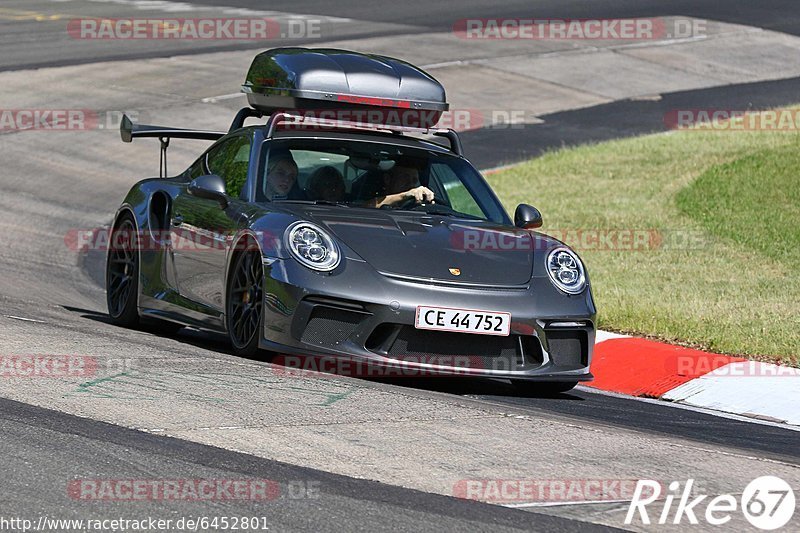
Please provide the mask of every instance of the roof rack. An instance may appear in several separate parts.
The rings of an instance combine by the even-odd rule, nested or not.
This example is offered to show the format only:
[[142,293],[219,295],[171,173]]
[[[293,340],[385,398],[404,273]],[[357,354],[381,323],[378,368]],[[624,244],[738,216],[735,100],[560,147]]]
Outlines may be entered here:
[[[279,123],[287,123],[330,128],[338,128],[371,132],[378,132],[382,131],[402,135],[408,133],[437,136],[446,138],[450,143],[450,149],[455,155],[463,156],[463,150],[461,142],[456,131],[448,128],[426,128],[353,121],[304,116],[299,114],[284,112],[271,114],[266,124],[267,132],[266,137],[272,139]],[[248,116],[258,116],[245,111],[251,108],[244,108],[237,114],[237,118],[232,126],[236,125],[238,119],[242,116],[242,121]]]

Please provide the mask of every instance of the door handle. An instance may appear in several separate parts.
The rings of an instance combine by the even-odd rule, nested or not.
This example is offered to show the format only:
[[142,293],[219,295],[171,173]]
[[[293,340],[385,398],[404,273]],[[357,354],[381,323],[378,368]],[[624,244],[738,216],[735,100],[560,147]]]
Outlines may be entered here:
[[183,215],[177,214],[172,218],[172,225],[175,226],[180,226],[184,221]]

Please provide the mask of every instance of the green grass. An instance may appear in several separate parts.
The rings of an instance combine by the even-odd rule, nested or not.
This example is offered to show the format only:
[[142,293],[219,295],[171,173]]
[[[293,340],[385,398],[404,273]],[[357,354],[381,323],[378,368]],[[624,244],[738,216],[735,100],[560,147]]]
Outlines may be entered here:
[[800,134],[781,132],[679,131],[556,151],[488,176],[510,213],[521,202],[531,203],[543,212],[545,223],[542,231],[562,235],[564,230],[652,230],[664,238],[657,245],[636,251],[624,246],[612,251],[576,245],[589,270],[599,314],[599,328],[645,335],[677,343],[765,360],[796,362],[800,347]]
[[744,248],[755,251],[774,260],[784,262],[790,265],[800,266],[800,151],[794,144],[774,149],[769,149],[711,169],[677,195],[678,206],[685,213],[702,224],[712,234],[736,242]]

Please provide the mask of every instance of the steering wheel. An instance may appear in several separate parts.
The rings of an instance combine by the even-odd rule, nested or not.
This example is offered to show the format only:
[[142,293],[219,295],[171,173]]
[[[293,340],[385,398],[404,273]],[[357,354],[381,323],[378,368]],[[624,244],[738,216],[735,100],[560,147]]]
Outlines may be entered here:
[[408,209],[412,207],[419,208],[426,208],[432,205],[441,205],[447,207],[447,204],[441,199],[435,196],[432,201],[425,201],[417,202],[416,198],[412,197],[408,197],[400,202],[392,205],[391,207],[397,209]]
[[408,197],[401,201],[392,205],[393,208],[398,209],[408,209],[414,207],[419,207],[428,205],[430,202],[423,201],[418,203],[415,197]]

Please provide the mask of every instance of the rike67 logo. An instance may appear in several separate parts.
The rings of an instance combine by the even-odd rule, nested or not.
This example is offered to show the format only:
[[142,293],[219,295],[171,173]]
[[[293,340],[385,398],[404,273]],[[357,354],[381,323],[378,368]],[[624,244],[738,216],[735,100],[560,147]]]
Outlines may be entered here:
[[[625,518],[625,525],[632,524],[636,515],[643,525],[658,524],[699,524],[701,519],[712,526],[721,526],[731,521],[734,514],[740,511],[751,525],[762,530],[774,530],[784,527],[792,518],[796,505],[794,492],[787,482],[777,476],[762,476],[750,482],[746,487],[739,498],[731,494],[723,494],[712,497],[706,494],[695,496],[693,492],[694,479],[688,479],[682,488],[680,481],[674,481],[669,484],[666,493],[662,494],[662,486],[660,482],[652,480],[639,480]],[[663,507],[657,508],[663,501]],[[656,511],[652,517],[650,513]]]

